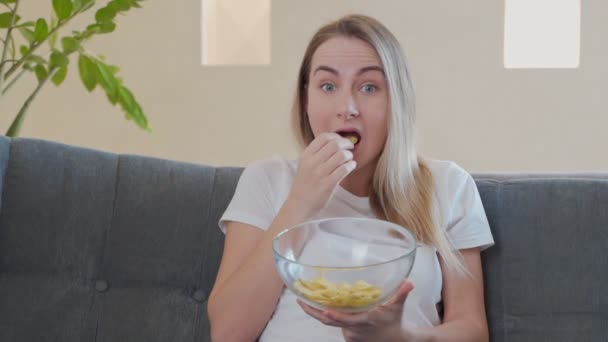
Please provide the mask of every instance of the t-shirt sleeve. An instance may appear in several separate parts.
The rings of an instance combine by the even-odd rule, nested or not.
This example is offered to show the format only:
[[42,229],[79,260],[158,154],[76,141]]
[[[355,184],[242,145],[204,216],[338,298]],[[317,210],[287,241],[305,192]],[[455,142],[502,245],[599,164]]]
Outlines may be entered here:
[[461,170],[457,180],[453,189],[454,193],[451,202],[450,218],[446,228],[448,237],[454,249],[462,249],[478,247],[483,250],[494,245],[494,241],[481,199],[474,180],[468,172]]
[[272,195],[271,185],[263,163],[259,162],[255,162],[245,168],[238,182],[234,195],[224,213],[219,221],[219,226],[222,232],[226,233],[226,222],[233,221],[248,224],[263,230],[267,230],[275,216],[275,208]]

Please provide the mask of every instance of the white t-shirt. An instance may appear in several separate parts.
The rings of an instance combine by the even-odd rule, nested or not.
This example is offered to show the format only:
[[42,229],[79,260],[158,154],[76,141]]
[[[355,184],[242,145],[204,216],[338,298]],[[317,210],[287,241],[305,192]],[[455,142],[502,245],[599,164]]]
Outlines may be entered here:
[[[476,247],[483,249],[492,246],[494,242],[479,194],[474,181],[468,173],[453,162],[427,159],[427,164],[434,178],[435,192],[439,220],[454,248],[461,249]],[[218,224],[225,233],[225,222],[230,221],[242,222],[264,230],[268,229],[289,193],[297,168],[297,162],[278,156],[255,162],[246,167],[238,183],[234,196]],[[435,248],[424,245],[418,248],[414,265],[409,277],[416,287],[409,295],[404,306],[403,323],[412,326],[429,326],[441,324],[436,305],[441,302],[442,273]],[[306,314],[297,304],[295,295],[285,288],[271,318],[260,337],[260,342],[274,342],[345,341],[339,328],[326,326]],[[338,186],[337,190],[317,218],[334,217],[376,217],[367,197],[358,197]]]

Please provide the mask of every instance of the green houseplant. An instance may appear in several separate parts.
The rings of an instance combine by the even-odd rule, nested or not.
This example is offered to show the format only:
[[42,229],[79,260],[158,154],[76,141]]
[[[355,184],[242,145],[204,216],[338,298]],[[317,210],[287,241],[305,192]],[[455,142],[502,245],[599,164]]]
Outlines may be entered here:
[[[140,8],[143,0],[111,0],[95,12],[95,21],[81,30],[75,30],[68,34],[60,35],[60,30],[74,18],[91,9],[95,4],[96,0],[52,0],[53,12],[49,21],[44,18],[29,21],[23,20],[19,15],[19,0],[0,0],[0,25],[0,37],[2,44],[0,64],[0,101],[25,74],[34,74],[38,83],[16,114],[5,135],[13,137],[18,135],[28,108],[42,88],[50,81],[58,86],[64,81],[68,72],[71,57],[77,56],[77,69],[83,84],[90,93],[99,85],[113,105],[119,105],[128,120],[132,120],[140,128],[150,130],[147,119],[140,105],[131,91],[125,86],[123,81],[118,75],[119,68],[106,62],[102,55],[94,56],[85,49],[86,42],[97,35],[108,34],[114,31],[116,26],[115,21],[117,15],[125,13],[133,8]],[[45,54],[43,46],[47,46]]]

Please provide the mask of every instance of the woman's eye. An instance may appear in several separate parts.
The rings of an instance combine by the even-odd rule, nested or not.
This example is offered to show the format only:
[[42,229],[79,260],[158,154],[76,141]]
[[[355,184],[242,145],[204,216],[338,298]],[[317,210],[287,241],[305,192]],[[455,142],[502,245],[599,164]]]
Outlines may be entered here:
[[335,90],[335,86],[332,84],[328,83],[324,83],[321,87],[322,90],[327,92],[331,92]]
[[372,93],[376,91],[377,91],[378,88],[374,85],[370,84],[366,84],[361,87],[361,90],[366,93]]

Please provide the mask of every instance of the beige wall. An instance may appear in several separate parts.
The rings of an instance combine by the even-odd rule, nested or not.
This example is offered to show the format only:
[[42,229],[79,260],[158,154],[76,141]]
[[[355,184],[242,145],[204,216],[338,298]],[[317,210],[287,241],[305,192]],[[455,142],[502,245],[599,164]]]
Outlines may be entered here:
[[271,11],[271,0],[204,0],[202,8],[202,35],[201,40],[203,54],[202,63],[206,65],[257,65],[270,63],[271,51],[270,45],[271,33],[270,17]]
[[[503,1],[474,0],[314,1],[274,0],[272,7],[272,65],[265,67],[201,67],[200,62],[200,0],[174,1],[146,1],[143,9],[135,11],[120,19],[117,33],[93,41],[89,46],[91,50],[104,53],[109,61],[122,67],[121,75],[133,90],[149,117],[154,133],[145,133],[123,119],[120,110],[111,106],[100,91],[87,95],[73,68],[62,88],[48,86],[31,108],[22,135],[124,153],[133,153],[217,165],[242,165],[278,152],[294,158],[297,153],[288,127],[288,115],[297,67],[308,39],[317,27],[329,20],[350,12],[370,14],[380,19],[400,38],[412,63],[419,100],[419,122],[420,150],[428,156],[456,161],[471,171],[541,171],[608,170],[608,113],[606,103],[608,96],[608,20],[608,2],[604,0],[583,0],[581,68],[572,70],[505,70],[502,65]],[[25,82],[1,103],[0,127],[8,127],[10,117],[16,110],[16,97],[22,98],[35,84]],[[24,1],[26,12],[33,15],[50,11],[37,1]]]

